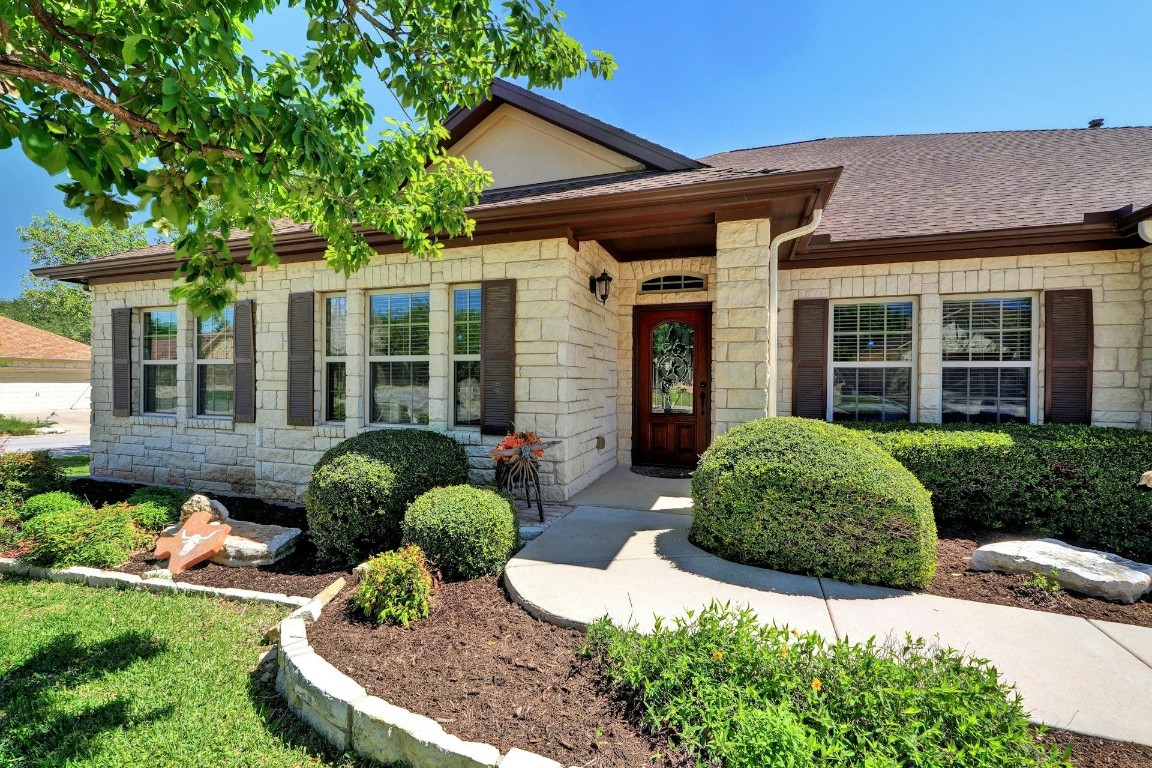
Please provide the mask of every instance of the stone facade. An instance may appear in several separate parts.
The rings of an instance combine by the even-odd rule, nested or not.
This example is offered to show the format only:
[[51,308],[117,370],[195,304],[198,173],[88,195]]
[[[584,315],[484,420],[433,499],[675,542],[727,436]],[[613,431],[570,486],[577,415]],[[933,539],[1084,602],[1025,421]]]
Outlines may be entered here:
[[1037,353],[1034,380],[1037,421],[1043,418],[1045,352],[1043,292],[1049,290],[1090,288],[1093,295],[1094,331],[1093,385],[1093,423],[1101,426],[1148,427],[1149,387],[1152,382],[1152,360],[1144,350],[1152,350],[1152,291],[1148,288],[1152,273],[1152,248],[1144,249],[1013,257],[981,258],[787,270],[780,271],[780,376],[777,382],[781,415],[790,413],[792,398],[792,370],[793,302],[804,298],[853,299],[911,298],[917,306],[916,395],[916,421],[940,422],[942,302],[951,295],[1027,295],[1035,299]]
[[[178,306],[178,402],[174,417],[140,414],[140,311],[133,314],[133,416],[117,417],[111,413],[111,309],[171,307],[168,279],[94,285],[92,470],[94,475],[301,502],[312,467],[326,449],[367,428],[367,299],[372,291],[405,288],[430,291],[430,365],[429,428],[448,433],[466,445],[476,479],[491,478],[490,450],[498,439],[450,425],[451,289],[485,280],[512,278],[517,280],[515,426],[563,442],[548,452],[541,470],[546,499],[565,500],[613,467],[631,463],[633,391],[633,310],[637,305],[709,302],[714,310],[710,418],[714,436],[767,412],[767,280],[770,221],[765,219],[719,223],[715,256],[618,262],[594,241],[576,245],[565,238],[447,249],[439,261],[419,261],[403,254],[383,255],[349,278],[332,272],[319,260],[248,272],[238,297],[256,300],[257,414],[254,425],[194,416],[193,316]],[[1094,423],[1148,428],[1152,397],[1152,335],[1152,248],[1137,250],[780,270],[779,413],[791,412],[792,306],[797,298],[862,299],[911,298],[917,306],[916,419],[940,420],[942,300],[953,294],[1022,294],[1036,297],[1038,321],[1035,401],[1043,403],[1043,290],[1091,287],[1095,304]],[[287,303],[290,292],[316,291],[318,319],[324,294],[348,296],[348,346],[347,371],[347,420],[301,428],[287,425]],[[705,290],[641,293],[641,282],[664,274],[704,277]],[[610,297],[604,305],[588,290],[588,278],[604,270],[614,277]],[[315,388],[320,408],[322,335],[318,332]]]

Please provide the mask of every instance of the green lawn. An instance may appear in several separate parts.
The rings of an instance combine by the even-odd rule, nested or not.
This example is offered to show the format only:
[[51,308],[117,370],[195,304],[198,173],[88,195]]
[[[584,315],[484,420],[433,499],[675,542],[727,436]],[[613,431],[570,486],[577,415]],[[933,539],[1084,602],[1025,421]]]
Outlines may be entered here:
[[337,754],[305,724],[286,711],[264,669],[255,668],[263,631],[284,615],[280,608],[219,602],[198,597],[154,595],[0,577],[0,605],[4,605],[4,619],[0,623],[0,765],[4,768],[175,766],[186,768],[310,766],[357,766],[356,761]]
[[44,425],[44,424],[12,417],[0,415],[0,436],[20,436],[32,434],[34,429]]
[[53,458],[53,462],[58,466],[65,476],[71,477],[82,476],[88,476],[90,473],[90,457],[87,453],[78,455],[58,456]]

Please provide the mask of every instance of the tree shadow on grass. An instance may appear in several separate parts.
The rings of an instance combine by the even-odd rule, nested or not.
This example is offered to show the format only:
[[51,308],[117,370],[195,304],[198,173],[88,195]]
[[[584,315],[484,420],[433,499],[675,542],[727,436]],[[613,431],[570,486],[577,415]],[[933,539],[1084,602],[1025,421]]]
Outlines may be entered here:
[[171,717],[172,707],[162,707],[146,713],[133,712],[134,700],[130,697],[116,697],[111,692],[104,695],[113,698],[75,712],[75,702],[64,703],[59,695],[155,657],[166,650],[166,645],[146,633],[127,631],[105,641],[83,644],[76,633],[62,633],[45,642],[25,661],[0,676],[0,764],[62,765],[88,755],[95,741],[103,733]]

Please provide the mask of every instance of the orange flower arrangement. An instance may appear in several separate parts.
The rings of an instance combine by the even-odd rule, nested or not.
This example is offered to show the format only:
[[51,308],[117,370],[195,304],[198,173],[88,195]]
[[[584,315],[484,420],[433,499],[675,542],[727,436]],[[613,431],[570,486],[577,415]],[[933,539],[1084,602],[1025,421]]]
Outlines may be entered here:
[[[526,446],[537,445],[543,442],[536,433],[529,431],[523,431],[508,434],[494,449],[492,458],[496,462],[510,462],[517,458],[517,454],[507,455],[499,455],[499,452],[510,449],[516,449]],[[540,449],[532,451],[533,456],[538,459],[544,456],[544,448]]]

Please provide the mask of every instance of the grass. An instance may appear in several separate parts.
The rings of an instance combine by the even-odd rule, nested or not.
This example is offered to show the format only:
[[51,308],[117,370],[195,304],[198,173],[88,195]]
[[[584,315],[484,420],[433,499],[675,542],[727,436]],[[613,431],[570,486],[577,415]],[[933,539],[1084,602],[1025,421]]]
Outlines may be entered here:
[[45,426],[45,423],[41,423],[34,421],[30,421],[14,417],[0,415],[0,436],[21,436],[33,434],[34,428]]
[[53,457],[53,462],[61,471],[66,477],[84,477],[90,475],[90,456],[87,454],[80,454],[76,455],[58,456]]
[[64,765],[77,768],[177,765],[182,768],[336,766],[349,768],[360,763],[339,754],[284,707],[265,668],[257,668],[261,632],[284,615],[277,607],[224,603],[196,597],[91,589],[79,586],[0,577],[0,604],[5,605],[5,620],[0,623],[0,767],[35,768]]

